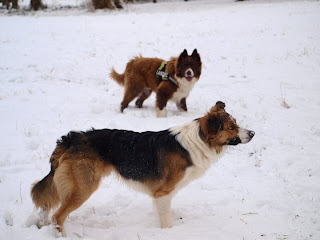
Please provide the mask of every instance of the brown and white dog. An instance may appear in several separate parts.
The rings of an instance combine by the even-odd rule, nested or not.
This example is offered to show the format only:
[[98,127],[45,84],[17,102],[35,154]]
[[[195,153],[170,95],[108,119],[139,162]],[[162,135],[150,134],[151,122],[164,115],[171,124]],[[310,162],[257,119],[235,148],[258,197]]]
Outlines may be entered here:
[[179,110],[183,111],[187,111],[186,99],[194,85],[200,77],[202,64],[200,56],[195,48],[190,57],[185,49],[178,57],[172,57],[166,64],[164,72],[168,75],[168,79],[162,80],[156,74],[160,66],[165,62],[163,59],[155,58],[150,58],[136,57],[128,62],[124,73],[122,74],[117,73],[113,67],[109,76],[116,81],[120,85],[124,86],[125,90],[123,100],[121,103],[121,113],[125,109],[132,100],[138,97],[135,104],[138,108],[142,107],[144,101],[151,95],[152,91],[156,93],[156,105],[157,117],[166,117],[166,106],[168,101],[171,100],[175,102]]
[[59,209],[53,214],[53,222],[59,231],[63,231],[63,224],[68,215],[82,205],[98,187],[102,177],[107,176],[113,173],[130,186],[136,189],[146,193],[152,197],[159,217],[161,228],[172,228],[171,209],[171,201],[174,195],[191,181],[203,175],[206,171],[230,145],[235,145],[248,142],[254,137],[254,132],[239,127],[234,118],[225,111],[225,103],[217,102],[215,106],[204,116],[184,125],[157,132],[138,132],[106,129],[83,132],[70,132],[57,141],[57,145],[50,159],[51,165],[51,170],[47,176],[33,186],[31,192],[32,199],[36,207],[41,209],[39,227],[48,223],[48,216],[51,209],[60,205]]

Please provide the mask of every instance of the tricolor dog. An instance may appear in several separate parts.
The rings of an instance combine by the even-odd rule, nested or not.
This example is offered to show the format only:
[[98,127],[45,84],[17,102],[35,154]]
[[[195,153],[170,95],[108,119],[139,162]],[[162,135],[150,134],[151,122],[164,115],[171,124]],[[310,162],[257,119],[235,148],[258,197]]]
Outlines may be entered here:
[[58,230],[62,232],[64,223],[68,215],[82,205],[98,187],[102,178],[113,173],[130,186],[147,194],[152,198],[159,217],[160,225],[163,229],[172,227],[171,208],[171,200],[177,192],[191,181],[202,176],[205,172],[229,146],[247,143],[253,138],[254,132],[246,129],[240,128],[233,117],[225,111],[225,103],[217,102],[206,115],[184,125],[157,132],[136,132],[124,130],[116,130],[106,129],[81,132],[70,132],[57,141],[57,145],[50,158],[51,170],[42,180],[33,185],[31,192],[32,200],[37,208],[41,208],[39,226],[49,223],[48,216],[51,209],[60,206],[51,218]]
[[128,106],[131,101],[138,97],[135,103],[138,108],[142,108],[143,102],[151,95],[152,91],[156,93],[156,109],[157,117],[166,117],[166,106],[168,101],[170,100],[175,102],[179,110],[183,111],[187,111],[186,99],[194,85],[198,81],[201,74],[201,59],[196,49],[191,53],[190,57],[185,49],[178,57],[173,57],[167,62],[162,59],[156,58],[150,58],[136,57],[127,63],[126,69],[123,74],[117,73],[114,68],[111,70],[110,77],[116,81],[119,85],[124,86],[124,96],[121,105],[120,111],[123,112]]

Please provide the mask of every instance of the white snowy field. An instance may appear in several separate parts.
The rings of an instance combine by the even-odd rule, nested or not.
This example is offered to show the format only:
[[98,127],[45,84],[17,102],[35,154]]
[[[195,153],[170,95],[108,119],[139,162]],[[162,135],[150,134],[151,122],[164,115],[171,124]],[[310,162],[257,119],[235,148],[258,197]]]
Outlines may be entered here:
[[[255,131],[256,135],[250,143],[233,147],[201,178],[193,182],[177,194],[173,201],[173,229],[161,229],[150,198],[126,187],[114,178],[105,178],[100,187],[82,207],[70,214],[65,224],[67,239],[154,240],[168,239],[183,240],[205,239],[216,240],[286,239],[295,240],[320,240],[320,1],[289,1],[281,0],[236,2],[229,0],[160,1],[156,4],[149,3],[125,5],[125,10],[89,12],[83,9],[32,12],[22,16],[17,13],[9,14],[3,10],[0,14],[0,196],[0,239],[30,239],[35,240],[54,239],[58,236],[51,225],[39,230],[36,226],[37,214],[30,197],[31,184],[43,178],[50,170],[49,157],[53,150],[57,139],[71,130],[87,130],[92,127],[126,129],[138,131],[160,130],[183,124],[203,115],[219,100],[226,102],[226,110],[236,118],[239,125]],[[202,76],[187,100],[189,111],[185,113],[179,112],[173,103],[169,104],[167,118],[155,118],[154,93],[145,103],[143,109],[136,109],[133,102],[122,115],[119,110],[124,90],[108,77],[111,66],[123,73],[127,60],[141,53],[144,57],[157,57],[168,59],[186,49],[191,53],[195,47],[201,55],[203,64]]]

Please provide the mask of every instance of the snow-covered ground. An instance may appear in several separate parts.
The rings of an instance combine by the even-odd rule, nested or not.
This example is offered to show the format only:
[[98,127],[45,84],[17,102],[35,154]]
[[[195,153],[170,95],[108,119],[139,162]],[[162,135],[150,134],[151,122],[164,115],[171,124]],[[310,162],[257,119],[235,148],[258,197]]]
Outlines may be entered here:
[[[128,129],[137,131],[166,129],[172,126],[180,125],[202,115],[219,100],[226,102],[226,110],[233,115],[241,126],[255,131],[256,135],[250,143],[231,148],[221,160],[212,166],[205,176],[193,182],[176,195],[173,201],[174,228],[161,230],[156,215],[149,197],[128,188],[113,178],[105,179],[96,193],[82,206],[70,215],[65,224],[67,239],[155,240],[166,239],[182,240],[207,239],[226,240],[275,239],[320,240],[320,1],[289,1],[281,0],[236,2],[229,0],[160,1],[156,4],[149,3],[125,5],[125,10],[91,12],[84,9],[33,12],[22,15],[1,10],[0,17],[0,200],[0,239],[30,239],[34,240],[55,239],[56,235],[51,225],[39,230],[35,225],[37,214],[30,197],[31,184],[45,176],[49,171],[49,157],[55,146],[55,141],[70,130],[86,130],[92,127]],[[159,119],[155,118],[154,95],[146,101],[144,109],[135,108],[133,102],[124,114],[118,113],[124,90],[107,77],[112,66],[122,73],[127,61],[135,55],[168,59],[179,54],[185,48],[191,53],[195,47],[202,56],[203,66],[202,76],[187,100],[190,112],[184,113],[178,112],[174,104],[169,104],[167,118]]]

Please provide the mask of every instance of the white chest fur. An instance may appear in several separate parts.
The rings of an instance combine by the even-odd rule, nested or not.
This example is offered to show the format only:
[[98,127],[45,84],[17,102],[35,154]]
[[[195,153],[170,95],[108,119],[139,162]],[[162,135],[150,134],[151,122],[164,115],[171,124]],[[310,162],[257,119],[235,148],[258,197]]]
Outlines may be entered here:
[[198,78],[193,77],[192,81],[188,81],[184,78],[180,78],[176,76],[176,77],[179,87],[175,93],[173,95],[172,100],[176,102],[181,100],[183,98],[189,97],[188,96],[190,92],[194,86],[198,79]]
[[191,181],[200,177],[205,173],[207,169],[211,166],[212,162],[216,162],[221,155],[225,148],[224,148],[222,152],[218,154],[214,149],[210,149],[200,137],[199,134],[199,124],[196,120],[192,122],[184,125],[183,126],[171,128],[170,130],[172,134],[176,135],[176,140],[179,141],[182,146],[189,152],[191,159],[194,165],[188,168],[187,167],[184,178],[180,181],[175,190],[177,191],[186,185]]

